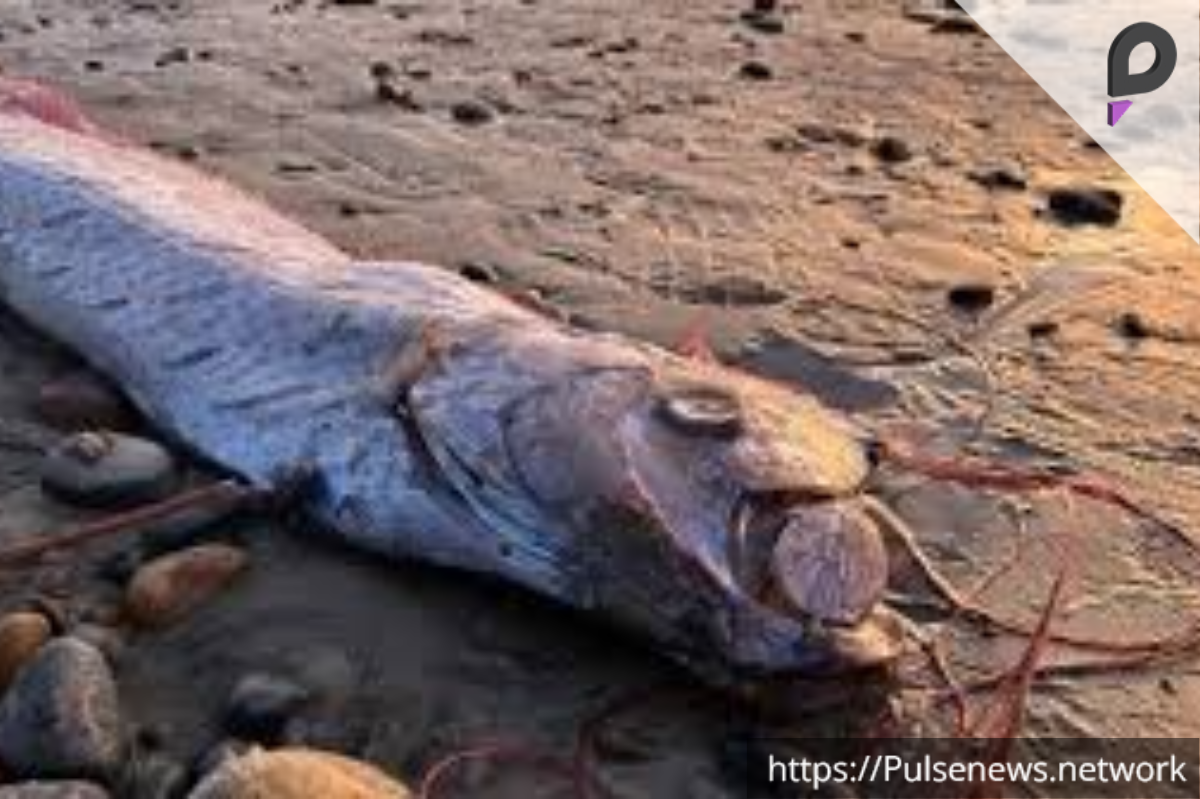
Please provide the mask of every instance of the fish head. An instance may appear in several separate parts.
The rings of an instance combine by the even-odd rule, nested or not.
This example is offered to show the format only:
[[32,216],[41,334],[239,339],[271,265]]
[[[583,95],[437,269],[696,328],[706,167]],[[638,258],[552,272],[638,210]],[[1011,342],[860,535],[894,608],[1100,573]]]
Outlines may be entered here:
[[410,401],[427,447],[477,517],[504,542],[514,564],[503,572],[650,636],[692,665],[726,667],[738,674],[797,672],[816,674],[875,666],[896,658],[902,639],[897,621],[882,605],[888,572],[883,542],[861,493],[873,466],[864,437],[851,422],[803,393],[729,369],[591,337],[565,339],[540,335],[465,348],[420,382]]
[[898,655],[903,638],[898,620],[882,605],[889,573],[884,541],[862,492],[873,467],[867,440],[850,421],[796,390],[715,366],[702,368],[690,363],[683,368],[658,370],[637,403],[631,403],[615,430],[624,456],[624,469],[636,495],[679,561],[686,561],[702,578],[693,575],[687,590],[699,591],[702,582],[720,598],[710,606],[709,632],[731,661],[767,671],[831,672],[886,664]]

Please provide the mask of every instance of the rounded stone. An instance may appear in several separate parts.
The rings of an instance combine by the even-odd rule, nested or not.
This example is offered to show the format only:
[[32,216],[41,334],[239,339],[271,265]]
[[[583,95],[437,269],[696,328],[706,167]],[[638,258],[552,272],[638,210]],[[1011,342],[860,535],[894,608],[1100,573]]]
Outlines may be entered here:
[[143,627],[158,628],[177,622],[209,601],[226,587],[247,568],[249,561],[247,553],[239,548],[222,544],[206,544],[161,557],[142,566],[136,573],[127,587],[125,597],[125,611],[130,620]]
[[34,612],[15,612],[7,615],[0,619],[0,695],[10,687],[24,666],[32,660],[38,652],[53,636],[53,628],[51,622],[43,614]]
[[69,782],[28,782],[0,787],[0,799],[109,799],[109,793],[102,788],[91,783],[73,781]]
[[229,734],[241,739],[271,745],[278,743],[292,718],[310,699],[309,690],[287,679],[269,674],[250,674],[240,680],[232,691],[226,708],[224,727]]
[[92,429],[125,430],[131,429],[136,423],[136,415],[130,405],[118,391],[100,377],[88,371],[80,371],[67,374],[40,387],[33,409],[39,419],[48,426],[67,432],[75,432]]
[[162,499],[176,486],[177,472],[173,456],[159,445],[144,439],[108,432],[87,432],[70,436],[49,452],[42,463],[41,476],[43,490],[54,497],[73,504],[88,507],[127,507]]
[[314,797],[336,797],[340,799],[410,799],[411,794],[404,786],[373,766],[343,757],[314,750],[286,749],[267,752],[255,749],[240,757],[228,759],[190,794],[189,799],[310,799]]
[[0,760],[19,777],[42,779],[106,779],[120,766],[123,750],[122,727],[117,686],[105,658],[95,647],[73,638],[60,638],[45,645],[37,655],[21,672],[0,705]]

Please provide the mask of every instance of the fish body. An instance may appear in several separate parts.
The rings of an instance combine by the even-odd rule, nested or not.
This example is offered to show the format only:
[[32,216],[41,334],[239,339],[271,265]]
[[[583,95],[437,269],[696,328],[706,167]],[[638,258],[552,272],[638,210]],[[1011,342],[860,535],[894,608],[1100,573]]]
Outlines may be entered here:
[[231,186],[102,134],[80,117],[62,125],[19,104],[0,102],[0,299],[114,379],[158,428],[206,459],[265,488],[303,467],[316,477],[306,510],[350,543],[394,558],[416,559],[502,578],[630,628],[703,673],[813,672],[880,662],[894,655],[897,637],[879,606],[887,569],[878,533],[857,502],[871,465],[855,426],[800,393],[628,339],[571,329],[441,268],[409,262],[363,263]]

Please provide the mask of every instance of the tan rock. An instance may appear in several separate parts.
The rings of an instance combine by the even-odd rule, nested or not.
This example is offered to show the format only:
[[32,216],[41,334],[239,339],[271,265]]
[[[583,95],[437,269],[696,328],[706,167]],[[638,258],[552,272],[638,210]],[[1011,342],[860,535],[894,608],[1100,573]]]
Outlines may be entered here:
[[44,615],[34,612],[17,612],[6,615],[0,621],[0,693],[4,692],[13,682],[24,665],[29,662],[53,635],[52,625]]
[[403,786],[373,766],[336,755],[306,749],[288,749],[269,752],[255,749],[242,756],[228,760],[203,781],[190,795],[189,799],[333,799],[410,799],[411,793]]
[[133,577],[126,591],[125,610],[130,619],[140,626],[153,628],[165,626],[178,621],[211,599],[226,587],[248,566],[249,560],[244,550],[223,544],[209,544],[195,547],[159,558],[142,567]]

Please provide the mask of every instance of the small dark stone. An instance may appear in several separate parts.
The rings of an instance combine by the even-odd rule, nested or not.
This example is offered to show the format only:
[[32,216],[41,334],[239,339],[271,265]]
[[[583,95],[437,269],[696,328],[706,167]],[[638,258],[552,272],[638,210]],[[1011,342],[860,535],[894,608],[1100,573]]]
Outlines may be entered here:
[[103,72],[105,68],[105,64],[101,61],[97,60],[88,60],[84,62],[84,69],[90,72]]
[[450,110],[454,120],[460,124],[468,126],[479,126],[487,124],[494,119],[495,113],[489,106],[477,101],[468,100],[455,103]]
[[1121,315],[1116,322],[1116,330],[1123,338],[1133,341],[1140,341],[1150,337],[1152,332],[1142,316],[1134,312],[1128,312]]
[[773,71],[769,65],[758,61],[751,61],[743,64],[739,70],[739,74],[743,79],[758,81],[766,81],[773,78]]
[[1105,227],[1113,227],[1120,221],[1123,205],[1123,196],[1117,191],[1109,189],[1085,188],[1062,188],[1051,191],[1048,197],[1048,210],[1057,222],[1068,227],[1091,225]]
[[995,300],[995,290],[992,286],[981,284],[964,284],[950,289],[947,294],[947,300],[950,305],[957,310],[970,315],[978,315],[992,306]]
[[1044,339],[1049,338],[1058,333],[1060,328],[1057,322],[1045,320],[1030,323],[1027,328],[1028,335],[1034,339]]
[[144,556],[141,550],[137,548],[124,548],[104,557],[99,561],[96,567],[96,575],[107,582],[120,586],[125,585],[136,572],[144,560]]
[[981,186],[990,190],[1001,190],[1024,191],[1028,185],[1028,177],[1019,167],[1006,165],[988,166],[973,170],[968,174],[968,178]]
[[376,85],[375,93],[377,99],[381,102],[393,105],[412,111],[421,111],[421,106],[409,89],[399,87],[390,82],[381,82]]
[[894,136],[885,136],[876,141],[872,146],[871,150],[872,154],[881,161],[894,164],[908,162],[914,157],[911,147],[904,140]]
[[187,47],[176,47],[168,50],[161,54],[154,62],[156,67],[163,67],[174,64],[181,63],[185,63],[192,60],[192,53]]
[[389,63],[381,61],[377,61],[372,63],[369,68],[369,72],[372,78],[377,81],[387,81],[396,78],[396,69]]
[[252,674],[242,679],[235,687],[230,697],[226,710],[224,727],[228,733],[241,739],[271,745],[279,744],[291,719],[311,698],[307,689],[287,679],[267,674]]

